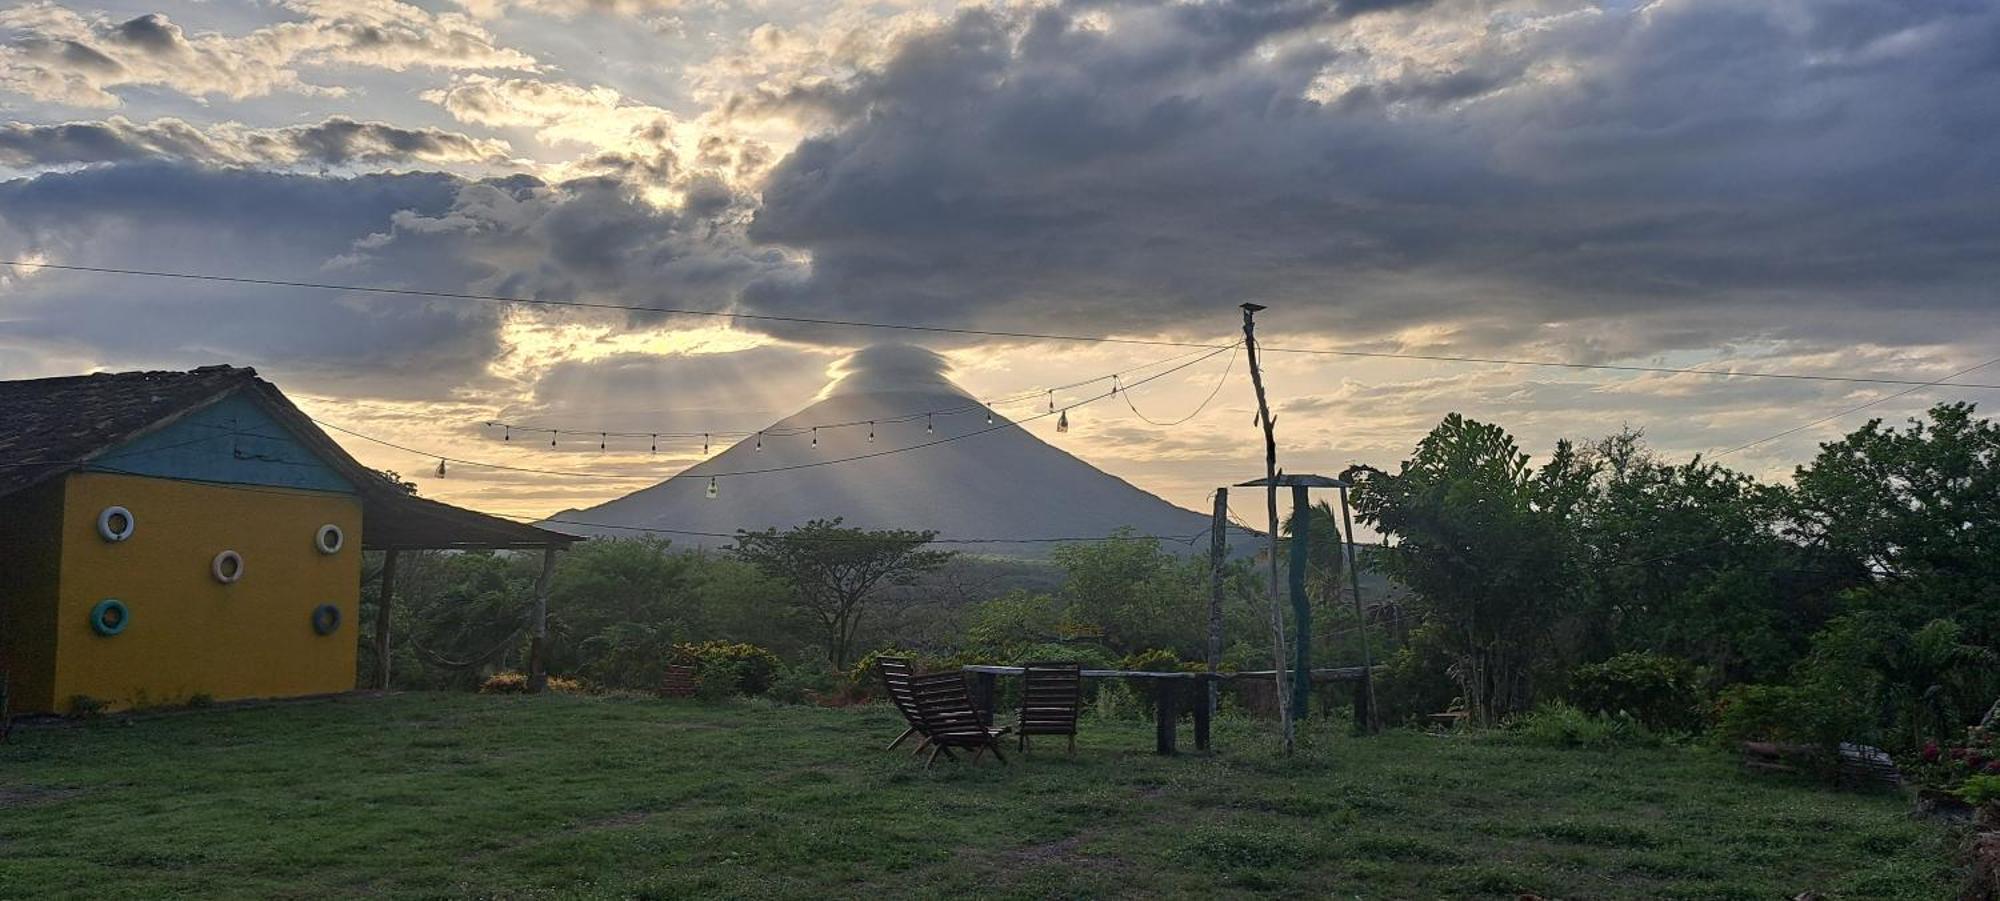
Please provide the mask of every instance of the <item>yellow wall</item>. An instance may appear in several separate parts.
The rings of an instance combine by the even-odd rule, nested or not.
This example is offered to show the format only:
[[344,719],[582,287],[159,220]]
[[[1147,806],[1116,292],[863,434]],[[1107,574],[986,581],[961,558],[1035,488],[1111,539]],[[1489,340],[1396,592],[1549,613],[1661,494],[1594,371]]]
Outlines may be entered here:
[[53,681],[56,641],[54,622],[62,548],[58,538],[62,516],[63,487],[58,479],[0,499],[0,667],[9,673],[10,708],[17,712],[48,712],[57,709]]
[[[250,486],[235,487],[110,474],[77,474],[67,477],[61,539],[62,562],[53,699],[60,710],[77,694],[103,701],[110,708],[182,703],[198,693],[219,700],[341,692],[354,687],[361,550],[361,506],[354,496]],[[117,636],[99,636],[88,623],[91,608],[104,598],[119,598],[131,612],[127,628]],[[98,512],[113,504],[132,510],[137,529],[128,541],[104,542],[95,530]],[[233,585],[217,582],[210,573],[213,557],[227,548],[244,557],[243,577]],[[336,555],[323,555],[313,545],[318,528],[329,522],[345,531],[345,547]],[[323,637],[311,627],[311,611],[328,602],[342,609],[341,626]]]

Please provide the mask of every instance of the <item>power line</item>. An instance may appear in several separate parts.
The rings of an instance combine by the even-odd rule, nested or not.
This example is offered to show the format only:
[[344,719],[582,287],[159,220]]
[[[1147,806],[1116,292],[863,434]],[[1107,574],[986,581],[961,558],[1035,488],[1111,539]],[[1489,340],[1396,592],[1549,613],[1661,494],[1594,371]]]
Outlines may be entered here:
[[[492,303],[638,312],[778,323],[891,330],[1001,338],[1211,349],[1227,348],[1233,345],[1208,342],[948,327],[709,310],[412,289],[138,269],[0,260],[0,264],[28,270],[38,269],[209,282],[407,296]],[[1844,383],[1931,386],[1911,378],[1840,376],[1764,371],[1731,371],[1681,367],[1582,363],[1455,355],[1272,346],[1260,346],[1259,350],[1274,353],[1574,369],[1649,374],[1688,375],[1722,378],[1759,378]],[[1955,388],[2000,389],[2000,384],[1964,384]]]
[[1150,425],[1166,427],[1178,426],[1191,420],[1200,414],[1218,395],[1233,370],[1236,353],[1232,351],[1228,364],[1220,375],[1211,391],[1192,412],[1177,420],[1167,421],[1156,421],[1139,411],[1132,399],[1129,391],[1124,393],[1123,397],[1126,404],[1133,414]]
[[[1841,411],[1784,431],[1737,446],[1713,455],[1710,459],[1715,459],[1782,438],[1875,406],[1912,394],[1930,387],[1940,386],[1954,378],[2000,363],[2000,356],[1972,366],[1930,382],[1888,395]],[[1967,387],[1952,384],[1948,387]]]

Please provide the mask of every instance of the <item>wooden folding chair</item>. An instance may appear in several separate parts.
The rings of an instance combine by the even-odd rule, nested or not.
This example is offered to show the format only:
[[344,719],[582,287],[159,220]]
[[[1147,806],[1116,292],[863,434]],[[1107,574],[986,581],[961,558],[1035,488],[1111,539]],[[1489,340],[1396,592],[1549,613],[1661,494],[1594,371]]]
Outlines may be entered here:
[[990,726],[973,704],[962,675],[953,673],[917,678],[912,681],[915,712],[932,750],[926,762],[927,770],[940,754],[955,761],[954,748],[973,750],[972,763],[989,749],[1002,764],[1006,763],[999,741],[1011,731],[1011,727]]
[[1015,726],[1019,750],[1028,751],[1030,735],[1068,736],[1068,753],[1074,753],[1082,697],[1081,686],[1081,664],[1072,662],[1031,662],[1023,665],[1022,698],[1019,718]]

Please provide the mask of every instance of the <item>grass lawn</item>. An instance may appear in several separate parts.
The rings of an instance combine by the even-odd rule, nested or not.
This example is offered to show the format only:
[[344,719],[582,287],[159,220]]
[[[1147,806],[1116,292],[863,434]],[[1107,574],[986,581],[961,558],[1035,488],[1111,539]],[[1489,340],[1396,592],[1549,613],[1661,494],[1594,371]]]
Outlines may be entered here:
[[1910,820],[1902,796],[1839,794],[1779,778],[1744,776],[1726,756],[1706,750],[1570,751],[1523,746],[1498,737],[1442,738],[1404,732],[1357,740],[1315,723],[1296,759],[1279,759],[1264,725],[1231,720],[1219,725],[1217,756],[1153,757],[1150,724],[1087,720],[1079,754],[1067,760],[1055,743],[1009,766],[940,764],[928,774],[905,753],[880,750],[899,728],[888,707],[839,710],[609,698],[402,694],[21,730],[0,749],[0,897],[640,896],[644,897],[1249,896],[1420,898],[1536,893],[1553,898],[1789,898],[1810,888],[1837,898],[1947,898],[1957,886],[1945,832]]

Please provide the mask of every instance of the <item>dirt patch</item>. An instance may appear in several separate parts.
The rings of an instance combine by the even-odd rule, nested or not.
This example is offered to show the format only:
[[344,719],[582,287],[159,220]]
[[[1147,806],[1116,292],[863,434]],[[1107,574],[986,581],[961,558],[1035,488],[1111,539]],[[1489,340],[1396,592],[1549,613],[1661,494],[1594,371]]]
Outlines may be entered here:
[[82,794],[83,789],[22,785],[10,786],[0,785],[0,808],[20,806],[31,806],[61,802]]

